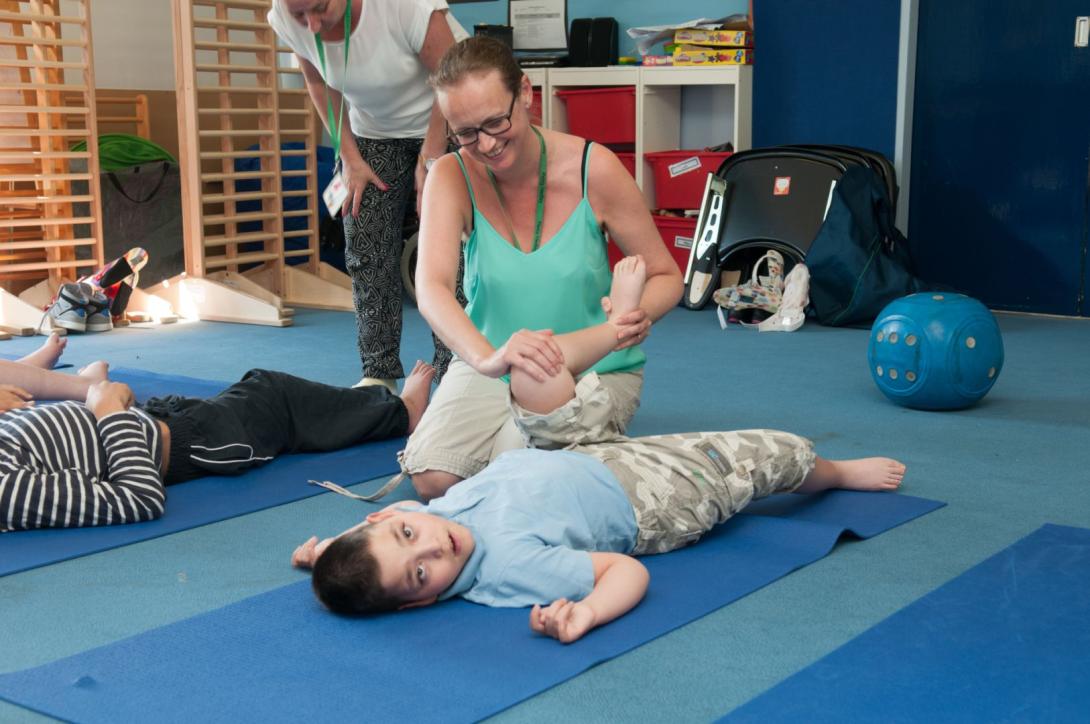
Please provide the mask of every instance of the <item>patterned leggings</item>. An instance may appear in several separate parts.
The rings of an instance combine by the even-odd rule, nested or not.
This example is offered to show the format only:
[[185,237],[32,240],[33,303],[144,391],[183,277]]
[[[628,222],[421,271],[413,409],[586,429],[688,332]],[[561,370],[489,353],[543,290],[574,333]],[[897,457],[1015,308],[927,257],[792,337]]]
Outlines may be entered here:
[[[369,185],[362,198],[358,217],[347,215],[344,220],[346,270],[352,281],[354,303],[357,320],[358,346],[364,375],[379,378],[401,378],[404,373],[399,354],[402,329],[402,283],[400,264],[404,247],[403,224],[406,212],[415,201],[414,173],[423,139],[372,139],[356,137],[356,141],[362,156],[389,188],[385,192]],[[445,371],[452,353],[433,333],[434,363],[438,379]],[[459,269],[457,295],[461,305],[465,305]]]

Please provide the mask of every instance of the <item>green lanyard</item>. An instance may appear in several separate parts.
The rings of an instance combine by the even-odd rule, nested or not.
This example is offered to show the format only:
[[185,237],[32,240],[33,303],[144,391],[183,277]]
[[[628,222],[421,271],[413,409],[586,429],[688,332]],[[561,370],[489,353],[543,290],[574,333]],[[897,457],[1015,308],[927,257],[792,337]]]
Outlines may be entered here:
[[[537,201],[533,243],[531,253],[539,248],[543,221],[547,170],[546,147],[543,136],[536,127],[530,126],[539,139],[540,153]],[[486,169],[493,188],[496,194],[505,217],[510,225],[513,245],[521,250],[521,245],[517,237],[512,219],[509,214],[496,179],[491,169]]]
[[[336,150],[337,168],[340,164],[341,137],[344,103],[344,87],[347,83],[347,69],[349,54],[352,4],[350,0],[346,4],[344,20],[344,72],[342,76],[342,85],[340,110],[334,122],[332,102],[329,97],[327,80],[327,113],[329,120],[329,129],[333,145]],[[323,42],[318,32],[314,36],[322,68],[322,76],[326,79],[326,60]]]

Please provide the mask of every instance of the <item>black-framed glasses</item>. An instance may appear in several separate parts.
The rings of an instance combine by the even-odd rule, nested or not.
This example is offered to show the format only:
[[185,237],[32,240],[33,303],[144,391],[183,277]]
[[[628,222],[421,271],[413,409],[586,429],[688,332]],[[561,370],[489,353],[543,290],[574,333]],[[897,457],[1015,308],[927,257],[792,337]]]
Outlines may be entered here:
[[514,110],[514,106],[519,94],[514,93],[508,112],[504,115],[490,119],[478,127],[464,129],[454,132],[450,131],[449,123],[447,127],[447,138],[451,144],[460,147],[470,146],[478,142],[480,132],[493,137],[509,130],[512,126],[511,118]]

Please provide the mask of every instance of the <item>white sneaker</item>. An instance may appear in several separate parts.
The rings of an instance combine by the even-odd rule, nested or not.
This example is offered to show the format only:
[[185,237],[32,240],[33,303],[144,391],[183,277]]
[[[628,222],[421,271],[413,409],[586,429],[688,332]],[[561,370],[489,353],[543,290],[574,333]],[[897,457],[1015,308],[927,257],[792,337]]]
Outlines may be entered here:
[[45,313],[54,327],[60,327],[71,331],[86,332],[89,299],[77,283],[66,283],[61,286],[56,299]]
[[101,291],[96,290],[88,283],[79,283],[80,289],[88,299],[86,306],[86,332],[97,332],[108,331],[113,329],[109,298]]
[[384,386],[396,395],[397,393],[397,389],[396,380],[392,378],[381,378],[365,377],[351,387],[357,388],[376,385],[380,385]]

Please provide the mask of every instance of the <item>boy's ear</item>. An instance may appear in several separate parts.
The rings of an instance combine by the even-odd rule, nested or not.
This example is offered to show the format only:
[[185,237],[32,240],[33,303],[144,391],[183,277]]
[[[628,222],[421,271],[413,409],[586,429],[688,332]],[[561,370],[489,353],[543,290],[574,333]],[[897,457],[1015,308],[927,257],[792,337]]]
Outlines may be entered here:
[[374,524],[386,519],[394,515],[396,511],[387,508],[368,514],[365,519],[367,523]]
[[426,599],[404,603],[399,606],[397,610],[403,610],[417,607],[421,607],[431,605],[437,602],[438,597],[437,595]]

